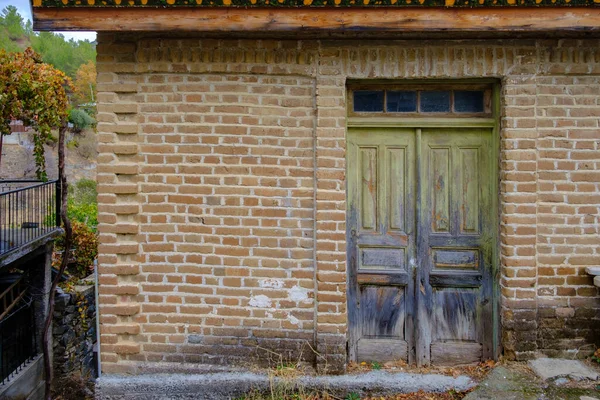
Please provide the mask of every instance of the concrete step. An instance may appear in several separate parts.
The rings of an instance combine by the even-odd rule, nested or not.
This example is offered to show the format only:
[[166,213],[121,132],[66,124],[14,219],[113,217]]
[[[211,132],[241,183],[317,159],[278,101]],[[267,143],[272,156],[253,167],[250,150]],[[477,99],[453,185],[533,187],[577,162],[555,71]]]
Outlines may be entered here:
[[465,391],[476,385],[468,376],[453,377],[434,374],[391,373],[386,371],[372,371],[368,373],[336,376],[301,376],[286,379],[250,372],[231,372],[200,374],[159,374],[131,376],[103,375],[96,382],[96,399],[125,400],[193,400],[213,400],[237,398],[253,390],[266,391],[278,385],[303,391],[326,391],[344,399],[350,392],[360,395],[386,395],[416,392],[420,390],[427,392],[444,392],[450,390]]

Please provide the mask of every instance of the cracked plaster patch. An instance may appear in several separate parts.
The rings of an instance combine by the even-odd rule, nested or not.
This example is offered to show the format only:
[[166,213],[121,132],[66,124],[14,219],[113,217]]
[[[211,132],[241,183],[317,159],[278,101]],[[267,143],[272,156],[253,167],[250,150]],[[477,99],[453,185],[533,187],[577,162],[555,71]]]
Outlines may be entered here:
[[252,296],[249,302],[249,305],[254,307],[263,308],[270,308],[271,306],[271,299],[269,298],[265,295],[258,295],[256,296]]
[[310,301],[308,297],[308,290],[307,290],[296,285],[290,289],[289,290],[288,295],[288,299],[292,301],[299,302],[306,302]]
[[304,289],[299,286],[295,286],[289,290],[288,293],[288,299],[292,301],[300,302],[307,302],[311,300],[308,297],[308,290]]
[[290,314],[288,314],[288,320],[291,324],[298,325],[299,325],[300,321],[297,318]]

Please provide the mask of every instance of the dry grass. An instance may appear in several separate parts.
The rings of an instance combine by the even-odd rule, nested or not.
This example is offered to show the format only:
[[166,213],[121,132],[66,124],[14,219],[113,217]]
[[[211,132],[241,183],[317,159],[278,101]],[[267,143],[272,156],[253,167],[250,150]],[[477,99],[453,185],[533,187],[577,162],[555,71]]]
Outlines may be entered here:
[[457,377],[461,375],[465,375],[470,377],[474,380],[478,382],[485,378],[490,371],[498,364],[490,360],[478,364],[468,365],[464,365],[449,367],[438,366],[422,367],[411,366],[403,361],[387,362],[383,364],[373,363],[367,363],[363,362],[359,364],[355,363],[350,363],[348,367],[348,373],[361,373],[368,372],[372,370],[385,370],[391,372],[402,372],[418,374],[439,374],[449,376]]
[[422,391],[413,393],[399,394],[382,397],[378,396],[374,397],[365,397],[360,400],[460,400],[464,398],[469,392],[460,392],[450,391],[443,393],[429,393]]
[[354,393],[351,393],[344,397],[336,397],[326,392],[320,393],[305,393],[300,391],[296,392],[286,392],[276,391],[268,393],[263,393],[256,391],[239,398],[238,400],[462,400],[469,392],[460,392],[450,391],[443,393],[429,393],[422,391],[413,393],[389,395],[390,396],[373,396],[361,397]]
[[77,153],[84,158],[90,160],[95,160],[97,156],[97,136],[92,129],[87,129],[81,133],[83,134],[77,136]]
[[347,400],[344,398],[340,398],[331,396],[326,393],[318,394],[320,393],[305,393],[300,391],[287,393],[288,392],[274,391],[267,393],[263,393],[255,391],[237,399],[238,400]]
[[[390,396],[371,396],[361,397],[355,393],[349,393],[343,397],[324,391],[310,390],[299,383],[299,377],[314,372],[305,363],[301,362],[303,351],[313,352],[317,358],[327,359],[320,354],[307,343],[296,360],[291,360],[276,352],[261,347],[257,348],[264,354],[272,367],[267,370],[269,378],[269,387],[267,391],[254,390],[237,399],[240,400],[461,400],[469,392],[458,392],[451,390],[444,393],[428,393],[421,391],[415,393],[388,395]],[[359,364],[351,363],[348,368],[348,373],[364,373],[376,369],[387,370],[391,372],[430,373],[438,373],[452,376],[467,375],[476,380],[483,379],[495,365],[492,360],[482,364],[448,368],[439,367],[423,368],[409,367],[405,362],[399,361],[382,365],[375,363],[370,364],[364,363]]]

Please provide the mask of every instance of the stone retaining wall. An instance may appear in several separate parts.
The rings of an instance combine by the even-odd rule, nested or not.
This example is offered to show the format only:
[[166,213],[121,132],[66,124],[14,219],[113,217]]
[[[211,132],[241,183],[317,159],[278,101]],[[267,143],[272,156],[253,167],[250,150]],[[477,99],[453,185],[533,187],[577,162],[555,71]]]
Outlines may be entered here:
[[65,293],[59,288],[56,297],[55,309],[53,323],[53,336],[54,342],[53,349],[54,376],[55,380],[78,372],[83,376],[95,376],[96,368],[93,351],[96,338],[96,310],[94,285],[88,286],[75,286],[73,293]]

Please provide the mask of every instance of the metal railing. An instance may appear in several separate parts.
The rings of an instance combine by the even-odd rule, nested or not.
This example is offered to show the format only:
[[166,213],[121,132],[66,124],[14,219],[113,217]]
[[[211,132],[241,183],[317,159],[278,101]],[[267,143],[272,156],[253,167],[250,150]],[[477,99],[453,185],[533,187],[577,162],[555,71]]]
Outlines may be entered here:
[[19,276],[19,278],[12,283],[0,294],[0,320],[7,316],[19,303],[24,297],[27,293],[27,286],[24,281],[23,276]]
[[31,361],[36,357],[38,353],[36,344],[37,340],[33,300],[26,296],[4,319],[0,320],[0,384],[4,384],[8,382],[24,368]]
[[23,246],[57,229],[58,225],[60,209],[60,183],[56,180],[44,182],[34,180],[0,180],[0,255],[4,254]]

